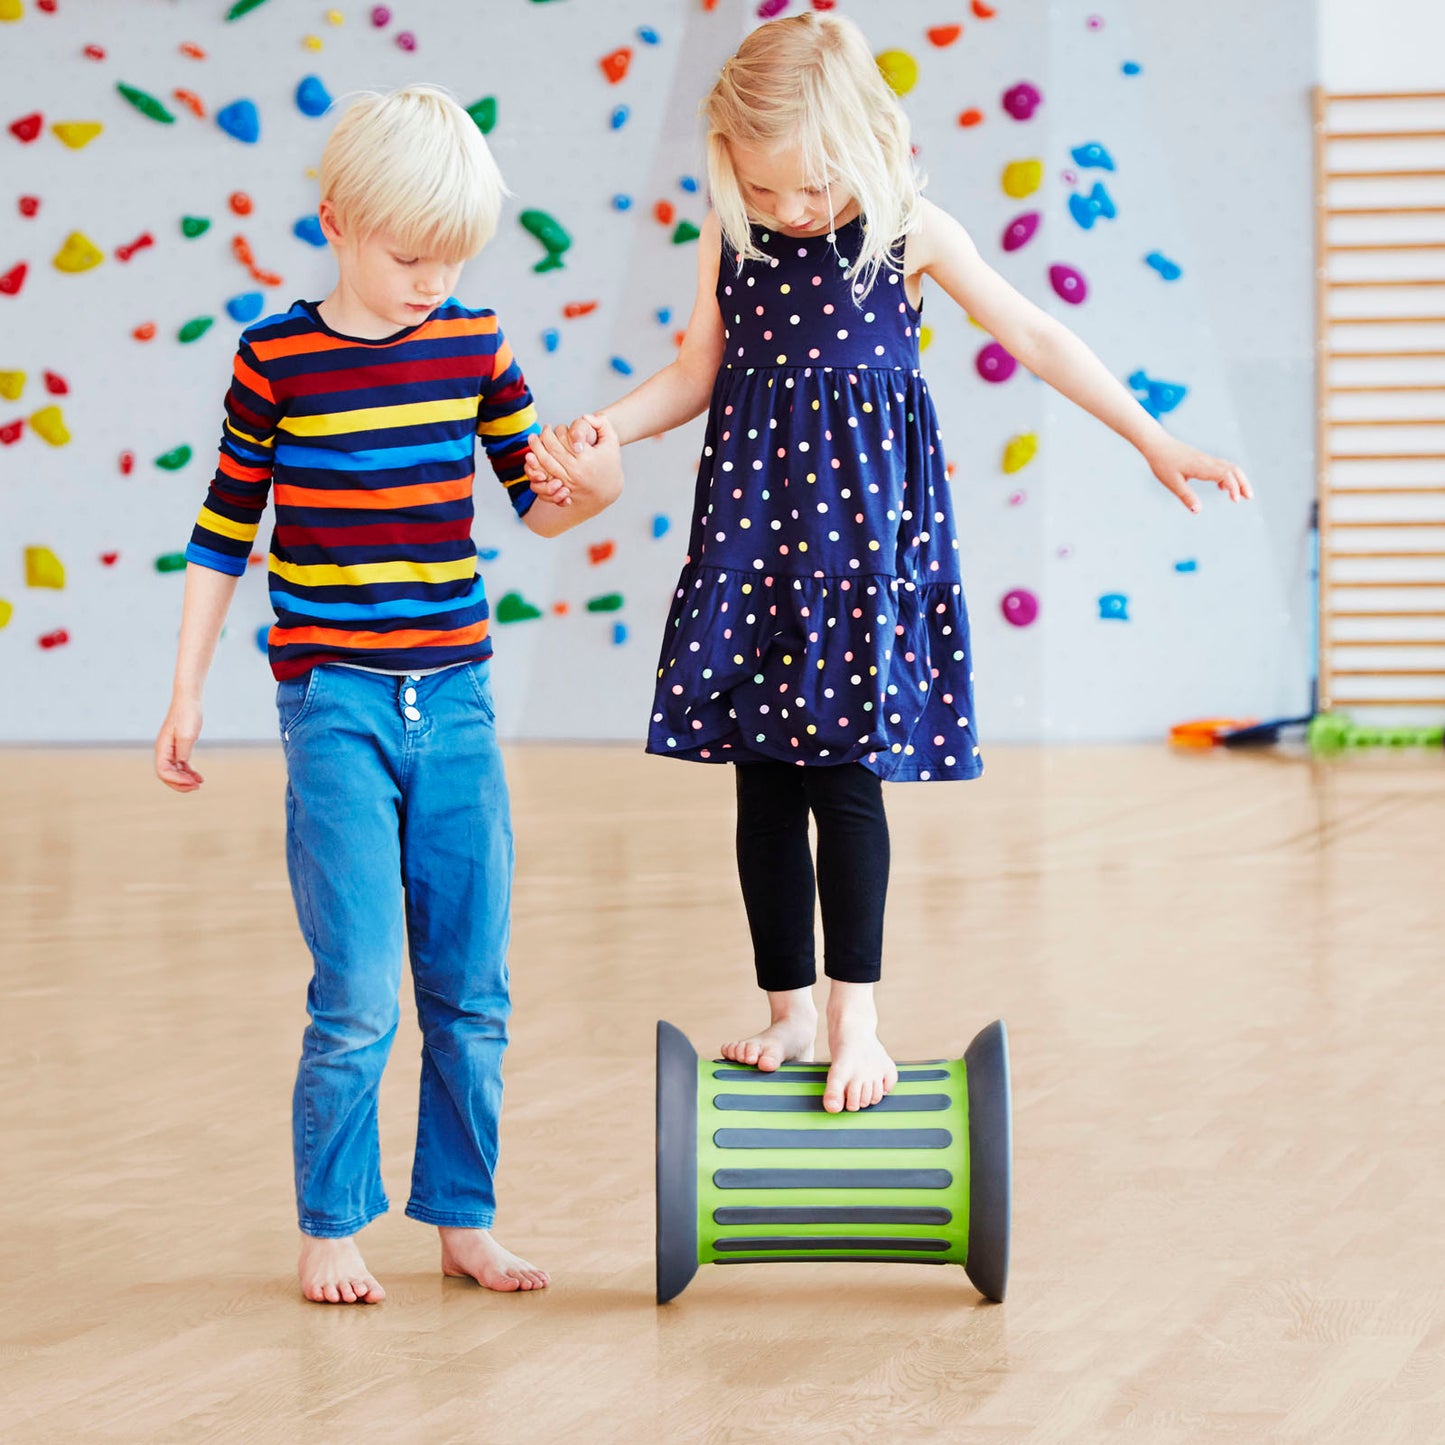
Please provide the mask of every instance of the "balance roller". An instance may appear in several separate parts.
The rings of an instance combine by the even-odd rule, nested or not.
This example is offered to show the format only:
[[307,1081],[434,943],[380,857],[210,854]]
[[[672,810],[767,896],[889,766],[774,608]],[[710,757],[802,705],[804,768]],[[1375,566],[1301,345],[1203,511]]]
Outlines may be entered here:
[[659,1305],[680,1295],[702,1263],[862,1261],[961,1265],[982,1296],[1003,1300],[1009,1263],[1012,1131],[1007,1032],[1001,1019],[980,1030],[961,1059],[902,1063],[894,1092],[866,1110],[828,1114],[822,1108],[826,1066],[790,1062],[771,1074],[723,1060],[700,1060],[683,1033],[665,1021],[658,1022],[656,1102],[656,1291]]

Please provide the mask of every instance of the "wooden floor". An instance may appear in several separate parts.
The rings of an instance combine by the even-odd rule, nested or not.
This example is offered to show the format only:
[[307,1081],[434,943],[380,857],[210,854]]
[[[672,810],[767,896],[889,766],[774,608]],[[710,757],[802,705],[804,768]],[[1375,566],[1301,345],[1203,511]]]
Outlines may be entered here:
[[271,749],[210,752],[202,793],[182,799],[153,782],[145,752],[0,752],[0,1119],[1,1433],[8,1442],[558,1441],[1197,1442],[1218,1439],[1414,1445],[1445,1439],[1445,759],[1362,757],[1327,766],[1275,755],[1172,756],[1161,749],[990,750],[980,783],[887,790],[896,837],[883,1035],[902,1057],[955,1055],[989,1018],[1007,1018],[1013,1049],[1017,1165],[1013,1275],[1007,1304],[983,1305],[959,1269],[847,1264],[703,1270],[679,1301],[659,1311],[652,1299],[652,1038],[657,1017],[672,1019],[705,1051],[759,1019],[730,859],[730,773],[617,750],[530,748],[509,754],[519,849],[513,964],[516,1011],[503,1136],[500,1236],[553,1272],[545,1294],[500,1298],[438,1275],[434,1232],[404,1218],[420,1041],[406,1018],[383,1090],[383,1145],[394,1210],[363,1235],[368,1260],[391,1292],[379,1309],[307,1305],[295,1288],[288,1109],[308,968],[284,878],[281,757]]

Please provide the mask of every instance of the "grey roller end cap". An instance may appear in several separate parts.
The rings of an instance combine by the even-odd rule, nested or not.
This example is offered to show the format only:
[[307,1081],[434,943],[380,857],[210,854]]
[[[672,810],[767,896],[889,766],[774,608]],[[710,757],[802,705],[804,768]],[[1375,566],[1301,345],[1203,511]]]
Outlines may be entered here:
[[691,1280],[698,1266],[697,1205],[697,1113],[698,1057],[687,1039],[674,1025],[658,1021],[656,1045],[656,1296],[659,1305],[678,1296]]
[[978,1033],[964,1054],[968,1086],[970,1206],[966,1274],[981,1294],[992,1301],[1004,1300],[1009,1266],[1012,1194],[1012,1118],[1008,1039],[1003,1020],[995,1020]]

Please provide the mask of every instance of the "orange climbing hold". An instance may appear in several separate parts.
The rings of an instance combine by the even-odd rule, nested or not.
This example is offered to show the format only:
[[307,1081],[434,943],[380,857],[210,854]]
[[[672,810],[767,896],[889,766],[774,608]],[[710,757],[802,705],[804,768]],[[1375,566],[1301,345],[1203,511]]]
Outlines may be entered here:
[[996,9],[982,0],[972,0],[972,9],[974,16],[984,21],[996,17]]
[[[253,203],[248,194],[242,191],[232,192],[228,199],[228,203],[233,213],[240,216],[245,216],[251,214],[254,208]],[[244,258],[248,265],[250,258]]]
[[625,78],[628,72],[632,56],[630,47],[622,47],[604,56],[599,63],[605,76],[610,84],[617,84]]
[[984,119],[983,112],[976,108],[968,108],[958,116],[958,123],[960,127],[968,128],[981,124]]
[[588,551],[589,561],[594,565],[598,565],[608,560],[615,554],[616,544],[612,541],[589,544]]
[[952,45],[961,35],[963,31],[962,25],[953,24],[929,28],[926,33],[929,40],[936,47],[942,48]]
[[675,209],[671,202],[664,199],[658,201],[653,208],[654,217],[659,223],[666,226],[672,224],[675,218]]
[[147,342],[153,339],[156,334],[156,325],[152,322],[148,322],[135,327],[132,332],[133,338],[139,341]]
[[189,110],[198,118],[205,119],[207,115],[205,105],[199,96],[194,92],[184,88],[175,88],[172,93],[175,100]]
[[179,48],[181,53],[189,58],[203,60],[208,57],[206,51],[198,45],[188,42],[183,42]]
[[571,319],[590,314],[597,309],[599,303],[595,300],[567,303],[563,309],[564,317]]

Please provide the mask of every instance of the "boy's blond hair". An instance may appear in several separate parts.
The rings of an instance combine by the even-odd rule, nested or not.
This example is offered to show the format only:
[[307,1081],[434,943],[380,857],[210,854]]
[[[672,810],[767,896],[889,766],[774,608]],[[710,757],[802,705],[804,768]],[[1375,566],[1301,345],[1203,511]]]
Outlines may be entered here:
[[751,241],[746,208],[729,154],[729,141],[764,150],[797,145],[812,183],[827,191],[833,183],[847,189],[858,202],[864,222],[864,245],[855,272],[855,293],[871,289],[881,268],[890,265],[893,244],[917,224],[922,182],[912,162],[909,121],[881,73],[861,31],[853,22],[835,16],[811,12],[764,24],[752,32],[726,64],[701,109],[706,119],[709,184],[723,233],[741,261],[764,259]]
[[353,230],[363,238],[385,231],[403,251],[456,264],[474,256],[495,234],[504,195],[509,194],[483,135],[471,116],[444,89],[416,84],[387,94],[365,93],[348,107],[329,136],[320,165],[320,193],[335,208],[342,233]]

